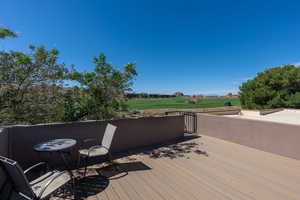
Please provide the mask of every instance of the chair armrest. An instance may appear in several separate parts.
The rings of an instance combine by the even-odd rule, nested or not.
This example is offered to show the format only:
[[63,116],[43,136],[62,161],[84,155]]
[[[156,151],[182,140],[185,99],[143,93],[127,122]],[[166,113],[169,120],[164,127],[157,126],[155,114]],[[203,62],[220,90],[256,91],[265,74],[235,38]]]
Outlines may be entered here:
[[41,190],[38,196],[39,200],[47,188],[51,185],[51,183],[61,176],[65,174],[66,172],[69,173],[70,177],[70,181],[72,178],[72,177],[70,173],[71,172],[69,172],[65,170],[66,171],[63,171],[59,173],[47,182]]
[[22,197],[27,200],[33,200],[33,199],[24,194],[20,192],[18,194]]
[[47,168],[47,163],[45,162],[41,162],[39,163],[34,165],[25,170],[24,173],[25,175],[33,169],[34,169],[43,165],[45,165]]

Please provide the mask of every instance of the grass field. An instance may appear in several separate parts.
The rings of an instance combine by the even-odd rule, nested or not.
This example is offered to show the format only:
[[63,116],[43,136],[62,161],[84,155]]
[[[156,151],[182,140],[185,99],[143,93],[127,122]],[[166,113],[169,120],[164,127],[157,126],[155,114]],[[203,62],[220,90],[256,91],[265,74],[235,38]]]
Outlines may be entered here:
[[220,107],[224,106],[224,102],[230,101],[233,106],[240,106],[240,102],[238,98],[209,98],[200,100],[197,104],[191,104],[187,103],[187,98],[185,97],[176,97],[174,98],[164,98],[142,99],[134,99],[128,100],[127,105],[129,106],[129,110],[139,110],[152,109],[173,108],[205,108]]

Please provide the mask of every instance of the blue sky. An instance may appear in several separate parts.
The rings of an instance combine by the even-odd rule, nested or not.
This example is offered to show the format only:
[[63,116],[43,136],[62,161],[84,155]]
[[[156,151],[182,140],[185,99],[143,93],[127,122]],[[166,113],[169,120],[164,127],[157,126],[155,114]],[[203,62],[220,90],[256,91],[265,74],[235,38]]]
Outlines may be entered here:
[[74,64],[80,70],[93,70],[92,58],[103,51],[114,66],[120,67],[129,62],[136,62],[139,75],[135,81],[134,88],[135,92],[168,93],[181,91],[187,94],[223,94],[229,92],[237,92],[239,84],[249,78],[254,77],[256,73],[270,67],[285,64],[300,62],[300,1],[285,1],[267,0],[263,1],[213,0],[209,1],[191,0],[180,1],[156,0],[147,1],[135,0],[113,0],[107,1],[90,0],[2,0],[0,10],[0,25],[10,28],[19,34],[19,38],[0,41],[0,49],[26,50],[29,44],[39,45],[43,44],[48,48],[58,48],[60,52],[60,59],[69,65]]

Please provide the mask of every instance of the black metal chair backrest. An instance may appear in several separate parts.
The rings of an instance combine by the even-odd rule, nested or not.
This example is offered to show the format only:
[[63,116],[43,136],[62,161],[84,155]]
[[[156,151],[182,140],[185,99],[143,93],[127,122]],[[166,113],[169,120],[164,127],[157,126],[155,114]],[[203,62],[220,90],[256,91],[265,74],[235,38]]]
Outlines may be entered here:
[[13,191],[13,185],[9,177],[8,176],[8,175],[2,166],[0,164],[0,199],[3,200],[1,199],[5,200],[9,200]]
[[[29,184],[29,182],[25,175],[23,171],[16,161],[9,159],[5,157],[0,156],[0,161],[1,173],[5,174],[7,175],[4,175],[7,182],[11,183],[13,187],[12,189],[16,192],[25,195],[30,198],[35,199],[35,195],[32,190]],[[5,185],[2,189],[7,190],[6,186]]]

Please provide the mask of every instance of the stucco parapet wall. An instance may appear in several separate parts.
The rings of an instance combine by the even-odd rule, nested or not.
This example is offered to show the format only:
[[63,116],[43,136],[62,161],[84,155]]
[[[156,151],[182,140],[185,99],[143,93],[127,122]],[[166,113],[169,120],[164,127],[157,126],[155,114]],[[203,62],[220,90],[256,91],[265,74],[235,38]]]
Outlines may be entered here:
[[[260,119],[250,118],[244,118],[234,117],[230,117],[230,115],[216,115],[208,113],[197,113],[197,115],[204,116],[212,116],[216,118],[225,119],[223,118],[227,119],[231,119],[242,120],[258,122],[262,122],[268,124],[266,123],[274,124],[278,124],[292,126],[298,126],[296,127],[300,128],[300,124],[299,125],[297,124],[292,124],[283,122],[275,121],[269,121]],[[300,118],[299,121],[300,122]]]
[[[112,152],[122,152],[122,151],[150,145],[162,143],[178,138],[183,137],[184,133],[184,116],[165,116],[163,117],[143,117],[135,119],[129,118],[109,120],[94,120],[78,122],[58,123],[31,125],[21,125],[6,127],[9,137],[8,148],[10,157],[20,162],[24,166],[28,166],[37,162],[41,161],[41,154],[39,154],[33,150],[33,146],[41,142],[59,138],[72,138],[77,140],[78,144],[75,148],[72,149],[72,157],[75,161],[78,156],[78,149],[83,140],[87,138],[96,138],[101,142],[107,123],[115,124],[117,128],[111,147]],[[54,159],[50,162],[58,162],[55,164],[61,164],[61,162]]]
[[222,139],[268,152],[292,158],[300,160],[300,147],[299,143],[300,139],[300,125],[294,124],[290,124],[279,122],[264,121],[255,119],[235,118],[234,117],[218,116],[206,114],[197,114],[197,119],[198,127],[197,131],[201,136],[201,134],[210,136]]

